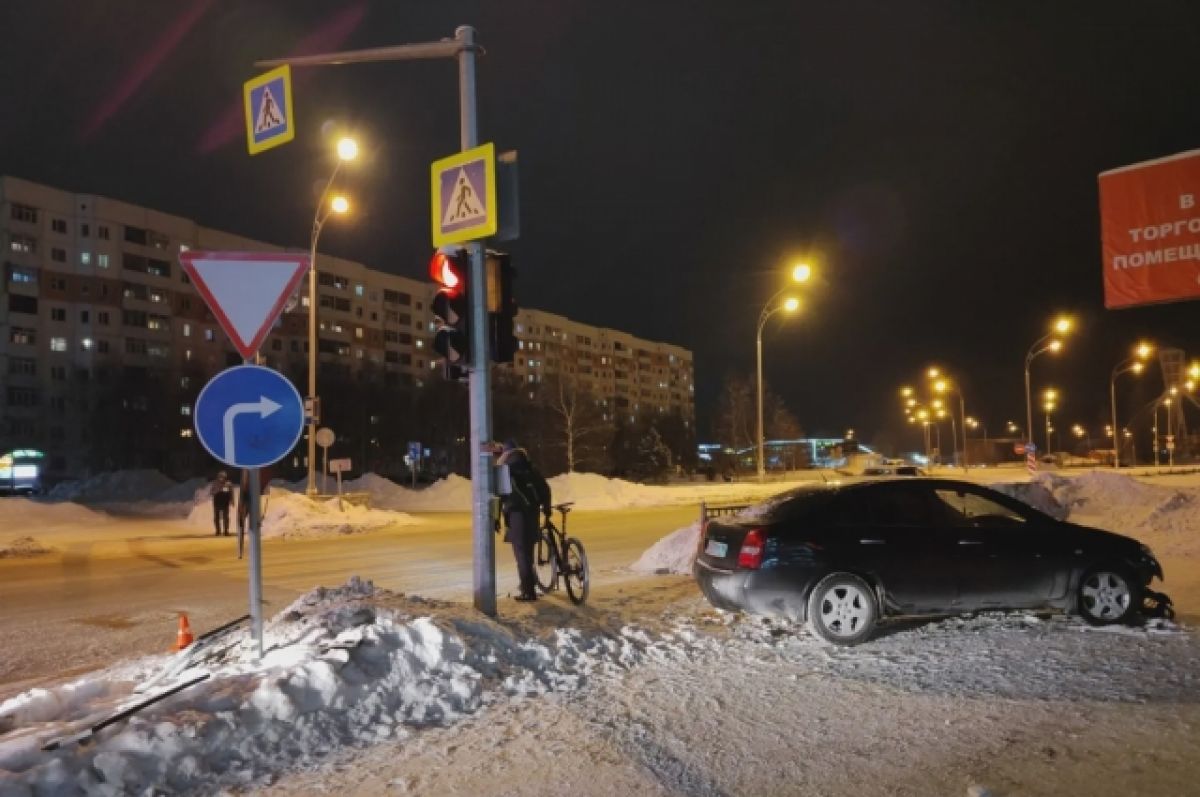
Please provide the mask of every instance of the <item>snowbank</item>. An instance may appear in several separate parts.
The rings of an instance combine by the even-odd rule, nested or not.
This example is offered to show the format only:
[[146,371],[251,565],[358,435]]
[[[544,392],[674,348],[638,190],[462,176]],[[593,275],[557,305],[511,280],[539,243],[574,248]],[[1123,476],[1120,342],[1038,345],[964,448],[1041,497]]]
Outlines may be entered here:
[[[263,538],[305,537],[328,536],[359,533],[389,526],[418,524],[419,520],[407,514],[383,509],[369,508],[343,503],[340,508],[337,498],[323,501],[315,501],[302,494],[280,491],[272,488],[264,500],[265,513],[262,524]],[[204,500],[194,505],[188,515],[190,525],[213,529],[213,512],[210,501]],[[231,511],[231,526],[236,522],[236,506]]]
[[57,485],[48,493],[48,498],[57,501],[70,501],[80,503],[113,502],[126,502],[151,500],[163,493],[177,487],[177,483],[156,470],[124,470],[101,473],[87,479],[64,482]]
[[113,519],[102,513],[73,503],[52,504],[30,499],[12,497],[0,499],[0,526],[5,532],[34,531],[63,526],[84,526],[110,523]]
[[663,537],[643,553],[641,557],[630,566],[634,572],[656,574],[677,574],[690,575],[699,544],[700,526],[698,521],[688,526],[677,530]]
[[[77,732],[138,699],[131,688],[165,668],[169,657],[144,658],[53,689],[33,689],[0,704],[0,785],[6,793],[137,794],[153,791],[211,793],[227,788],[252,790],[271,781],[277,772],[296,762],[317,760],[340,747],[402,739],[421,727],[448,725],[496,701],[577,689],[595,674],[618,673],[644,660],[647,648],[658,644],[657,660],[687,656],[627,626],[615,632],[586,634],[574,629],[557,629],[545,640],[521,636],[464,608],[435,617],[380,608],[373,585],[353,577],[344,587],[309,591],[268,623],[264,631],[265,658],[256,662],[245,630],[230,635],[227,643],[213,647],[174,683],[208,672],[212,677],[101,732],[93,743],[44,752],[47,741]],[[408,599],[404,608],[421,610],[421,599]]]

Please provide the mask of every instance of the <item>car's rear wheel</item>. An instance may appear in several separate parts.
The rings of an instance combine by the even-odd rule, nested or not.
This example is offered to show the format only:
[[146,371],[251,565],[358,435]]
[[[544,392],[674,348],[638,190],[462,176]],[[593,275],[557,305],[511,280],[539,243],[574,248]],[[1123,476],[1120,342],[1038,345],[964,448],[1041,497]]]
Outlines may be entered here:
[[837,572],[826,576],[812,589],[807,606],[807,624],[810,631],[830,643],[841,645],[854,645],[866,640],[874,630],[878,617],[878,608],[873,589],[864,579],[851,573]]
[[1082,577],[1077,588],[1076,598],[1078,614],[1091,625],[1106,625],[1131,622],[1137,615],[1142,599],[1141,590],[1126,568],[1115,565],[1103,565],[1091,569]]

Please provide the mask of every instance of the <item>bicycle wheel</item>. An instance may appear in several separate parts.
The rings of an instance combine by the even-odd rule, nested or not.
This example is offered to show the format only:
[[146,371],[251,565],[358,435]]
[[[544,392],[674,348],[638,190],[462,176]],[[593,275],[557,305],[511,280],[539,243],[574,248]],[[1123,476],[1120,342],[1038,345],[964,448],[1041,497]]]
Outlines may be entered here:
[[587,599],[590,582],[587,559],[582,543],[578,539],[568,538],[566,542],[564,573],[563,574],[568,594],[572,602],[576,604],[581,604]]
[[534,556],[534,566],[537,585],[544,594],[555,588],[558,574],[557,561],[551,536],[551,532],[543,527],[540,531],[535,547]]

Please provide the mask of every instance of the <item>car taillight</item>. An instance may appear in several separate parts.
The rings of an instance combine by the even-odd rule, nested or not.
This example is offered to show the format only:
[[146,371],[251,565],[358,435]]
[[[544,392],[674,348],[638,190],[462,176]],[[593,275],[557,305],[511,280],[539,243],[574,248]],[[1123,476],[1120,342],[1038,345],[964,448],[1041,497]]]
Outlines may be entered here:
[[751,529],[744,537],[738,557],[738,567],[753,569],[758,569],[761,565],[765,543],[765,536],[760,529]]

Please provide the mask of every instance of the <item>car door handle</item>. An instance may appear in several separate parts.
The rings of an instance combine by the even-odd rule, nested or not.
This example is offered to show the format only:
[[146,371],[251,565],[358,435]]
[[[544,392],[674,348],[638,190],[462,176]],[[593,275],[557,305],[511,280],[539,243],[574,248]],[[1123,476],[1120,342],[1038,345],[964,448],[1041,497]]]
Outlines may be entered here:
[[882,539],[860,539],[860,544],[871,545],[879,545],[886,544],[886,541]]
[[960,539],[958,542],[959,545],[979,545],[983,544],[983,541],[979,540]]

